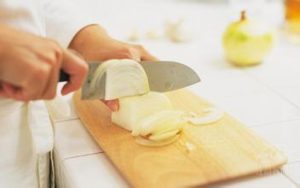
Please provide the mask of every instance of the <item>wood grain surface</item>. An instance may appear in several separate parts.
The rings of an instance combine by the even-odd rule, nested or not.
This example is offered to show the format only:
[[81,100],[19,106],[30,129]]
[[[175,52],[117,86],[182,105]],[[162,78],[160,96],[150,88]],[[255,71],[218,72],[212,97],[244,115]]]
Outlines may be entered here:
[[[127,131],[113,124],[110,118],[111,113],[107,107],[98,100],[88,101],[84,101],[80,100],[80,92],[76,92],[74,96],[75,107],[82,122],[89,132],[106,154],[111,161],[126,179],[131,186],[143,188],[157,188],[161,187],[166,188],[199,186],[252,174],[260,174],[266,171],[278,168],[286,162],[286,157],[274,147],[256,135],[237,120],[227,114],[219,121],[215,123],[203,126],[186,125],[184,130],[178,141],[168,146],[152,148],[139,145],[135,142],[134,137]],[[197,112],[212,105],[189,91],[185,90],[178,90],[173,92],[167,93],[175,108],[183,110]],[[188,150],[187,144],[193,148]]]

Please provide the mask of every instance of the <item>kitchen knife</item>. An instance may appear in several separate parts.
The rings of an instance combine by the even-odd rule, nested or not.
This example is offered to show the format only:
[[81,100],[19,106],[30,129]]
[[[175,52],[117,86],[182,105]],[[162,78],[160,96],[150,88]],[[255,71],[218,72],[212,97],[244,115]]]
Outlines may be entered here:
[[[150,89],[151,91],[164,92],[170,91],[178,89],[183,88],[196,83],[200,81],[199,77],[195,71],[189,67],[183,64],[177,62],[167,61],[141,61],[140,63],[144,69],[147,75]],[[104,78],[100,80],[95,91],[89,91],[89,85],[94,75],[95,71],[102,62],[88,62],[89,69],[87,78],[82,88],[82,98],[85,99],[95,98],[95,92],[100,99],[105,96],[105,83]],[[70,78],[64,72],[60,72],[60,81],[66,81]]]

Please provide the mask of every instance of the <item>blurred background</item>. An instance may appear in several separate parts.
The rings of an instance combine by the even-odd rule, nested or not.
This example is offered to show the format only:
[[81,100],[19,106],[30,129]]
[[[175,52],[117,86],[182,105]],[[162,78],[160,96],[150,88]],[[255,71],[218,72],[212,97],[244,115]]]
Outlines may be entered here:
[[[154,32],[161,32],[164,28],[165,22],[177,22],[181,20],[183,21],[185,29],[193,32],[197,38],[212,36],[210,32],[217,33],[222,33],[226,25],[230,22],[238,19],[241,10],[247,10],[248,14],[251,19],[257,19],[277,29],[281,28],[284,24],[285,11],[284,4],[284,0],[198,0],[166,0],[162,1],[156,0],[87,0],[73,0],[74,3],[79,4],[83,11],[89,11],[90,15],[96,16],[100,23],[112,33],[115,36],[119,38],[126,38],[128,34],[134,30],[139,31],[140,34],[151,31]],[[294,2],[299,0],[290,0]]]
[[[280,32],[278,33],[281,40],[286,28],[285,14],[286,15],[285,5],[293,1],[300,4],[299,0],[215,0],[165,0],[163,1],[155,0],[75,0],[73,2],[81,7],[81,10],[96,18],[109,32],[113,36],[119,39],[149,45],[149,43],[165,43],[170,41],[165,36],[166,30],[174,28],[180,31],[180,40],[176,43],[191,42],[200,42],[207,47],[213,47],[216,51],[220,42],[220,38],[226,27],[230,22],[237,21],[241,10],[247,10],[248,17],[257,20],[266,26]],[[293,5],[293,8],[297,8],[297,5]],[[300,10],[294,10],[300,12]]]
[[[200,91],[202,96],[215,101],[224,96],[223,90],[226,82],[234,88],[238,88],[247,84],[241,80],[237,85],[237,74],[240,75],[238,71],[243,70],[243,75],[247,74],[256,78],[262,82],[276,86],[280,83],[285,86],[300,86],[300,79],[298,79],[300,74],[300,39],[300,26],[299,22],[300,18],[300,0],[180,0],[74,0],[73,2],[80,7],[82,12],[92,16],[115,38],[128,42],[141,44],[153,54],[163,60],[172,60],[182,62],[194,68],[203,80],[201,84],[194,86],[197,91]],[[255,35],[260,35],[260,32],[271,32],[275,35],[269,51],[257,66],[233,66],[226,55],[222,40],[225,31],[231,24],[240,20],[240,11],[246,10],[248,19],[252,22],[258,23],[259,26],[253,25],[245,32]],[[262,45],[253,43],[255,44],[247,48],[250,55],[255,55],[251,51]],[[218,82],[210,81],[214,79],[215,74]],[[225,79],[220,78],[222,74]]]

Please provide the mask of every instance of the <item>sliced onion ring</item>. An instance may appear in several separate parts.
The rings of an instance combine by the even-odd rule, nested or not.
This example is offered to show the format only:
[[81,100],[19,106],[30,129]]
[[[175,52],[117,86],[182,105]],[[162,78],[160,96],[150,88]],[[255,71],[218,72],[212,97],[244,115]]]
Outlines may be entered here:
[[195,125],[202,125],[214,123],[218,121],[223,117],[224,113],[223,111],[219,109],[214,107],[209,107],[211,108],[204,109],[203,112],[206,113],[210,113],[206,116],[199,116],[199,115],[192,112],[186,114],[183,118],[188,122]]
[[135,138],[136,143],[137,143],[143,146],[154,147],[159,147],[168,145],[176,141],[177,141],[180,136],[181,135],[177,134],[173,137],[169,138],[165,140],[159,141],[153,141],[139,136]]

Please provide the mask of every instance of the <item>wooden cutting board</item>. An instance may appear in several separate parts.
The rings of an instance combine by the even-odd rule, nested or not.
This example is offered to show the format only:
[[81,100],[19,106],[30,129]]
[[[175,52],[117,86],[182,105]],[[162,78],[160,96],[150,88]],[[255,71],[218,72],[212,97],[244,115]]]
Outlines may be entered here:
[[[259,137],[234,118],[227,114],[218,122],[204,126],[197,126],[191,125],[185,126],[183,133],[178,141],[170,145],[162,147],[154,148],[142,146],[137,144],[129,132],[113,124],[110,119],[110,112],[107,107],[97,100],[91,101],[84,101],[80,100],[80,92],[77,92],[74,96],[75,107],[81,120],[87,129],[99,145],[117,168],[133,187],[148,188],[166,188],[198,186],[239,177],[247,175],[264,173],[266,171],[278,168],[286,162],[286,158],[282,153]],[[167,94],[174,106],[178,109],[197,112],[212,105],[187,90],[179,90]],[[186,142],[194,149],[188,149]]]

